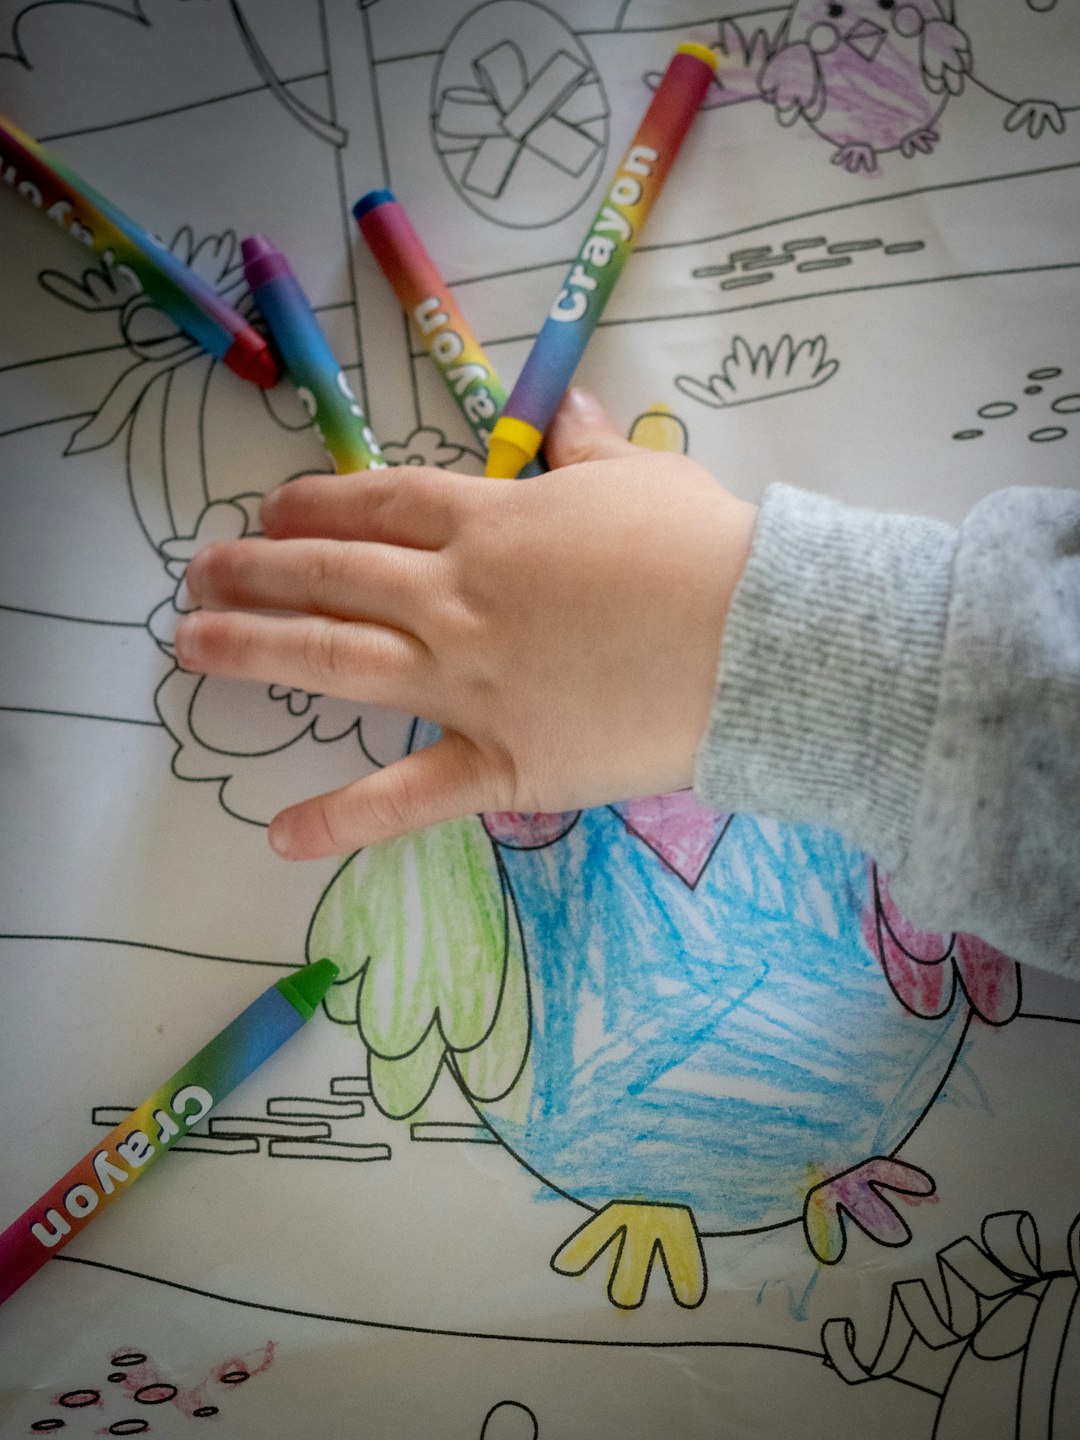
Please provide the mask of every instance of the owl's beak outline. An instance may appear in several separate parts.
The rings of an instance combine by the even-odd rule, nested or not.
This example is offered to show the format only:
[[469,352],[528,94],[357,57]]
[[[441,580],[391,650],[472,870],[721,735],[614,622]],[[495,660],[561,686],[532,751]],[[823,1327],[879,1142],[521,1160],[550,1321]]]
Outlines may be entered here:
[[870,20],[862,19],[856,23],[844,38],[846,44],[870,64],[875,60],[887,36],[887,31]]

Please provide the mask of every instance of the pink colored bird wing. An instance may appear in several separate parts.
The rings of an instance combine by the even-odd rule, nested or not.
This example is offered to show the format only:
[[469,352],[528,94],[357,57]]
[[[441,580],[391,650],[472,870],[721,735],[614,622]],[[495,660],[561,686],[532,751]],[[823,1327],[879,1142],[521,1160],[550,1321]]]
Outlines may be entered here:
[[776,108],[780,123],[790,126],[804,112],[809,119],[816,118],[824,102],[824,88],[817,60],[809,45],[801,42],[783,46],[770,59],[761,72],[760,87],[763,97]]
[[974,1010],[990,1025],[1000,1026],[1013,1019],[1019,1011],[1021,999],[1021,984],[1019,967],[1016,962],[977,937],[959,933],[955,940],[955,962],[962,986]]
[[920,39],[921,67],[926,85],[934,94],[946,90],[954,96],[962,93],[965,75],[971,73],[972,59],[970,43],[965,33],[956,26],[945,20],[932,20],[924,27]]
[[972,1009],[987,1023],[1000,1027],[1018,1014],[1021,998],[1020,972],[1016,962],[977,937],[962,933],[948,937],[918,929],[900,912],[891,895],[886,877],[874,867],[874,912],[864,915],[864,933],[872,948],[876,948],[890,984],[901,1003],[916,1015],[933,1019],[947,1012],[954,1000],[957,976]]
[[945,963],[952,951],[952,938],[919,929],[902,914],[892,898],[886,877],[874,866],[872,870],[872,901],[863,916],[863,931],[870,948],[878,953],[890,985],[900,1002],[915,1015],[925,1018],[936,1018],[946,1013],[952,1004],[956,986],[953,966]]

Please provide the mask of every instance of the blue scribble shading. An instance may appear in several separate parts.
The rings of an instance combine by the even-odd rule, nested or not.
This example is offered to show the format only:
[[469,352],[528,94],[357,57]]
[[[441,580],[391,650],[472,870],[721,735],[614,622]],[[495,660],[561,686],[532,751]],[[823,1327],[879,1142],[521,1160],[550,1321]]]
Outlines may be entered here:
[[868,860],[830,832],[735,817],[694,890],[668,869],[611,809],[586,810],[565,839],[535,851],[499,847],[523,927],[534,1009],[530,1062],[511,1095],[481,1111],[509,1148],[550,1185],[595,1208],[617,1198],[689,1205],[703,1233],[744,1231],[797,1220],[806,1190],[822,1179],[897,1147],[918,1121],[957,1054],[968,1018],[964,1004],[935,1021],[913,1016],[897,1001],[862,930],[869,895]]

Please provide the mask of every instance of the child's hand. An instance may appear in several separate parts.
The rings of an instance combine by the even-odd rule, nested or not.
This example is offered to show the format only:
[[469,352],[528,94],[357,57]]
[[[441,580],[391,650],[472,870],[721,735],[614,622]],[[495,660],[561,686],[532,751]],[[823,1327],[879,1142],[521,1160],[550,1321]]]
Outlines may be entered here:
[[342,852],[455,816],[482,811],[561,811],[687,787],[710,710],[724,619],[751,544],[756,508],[729,495],[702,467],[684,457],[642,450],[620,437],[591,396],[572,390],[550,429],[545,447],[553,472],[521,482],[495,481],[418,467],[302,478],[267,496],[262,511],[266,536],[211,546],[190,563],[186,580],[194,601],[209,608],[184,618],[176,632],[177,658],[189,670],[262,680],[396,708],[434,721],[444,729],[440,741],[356,783],[282,811],[270,827],[270,843],[284,857],[308,858]]

